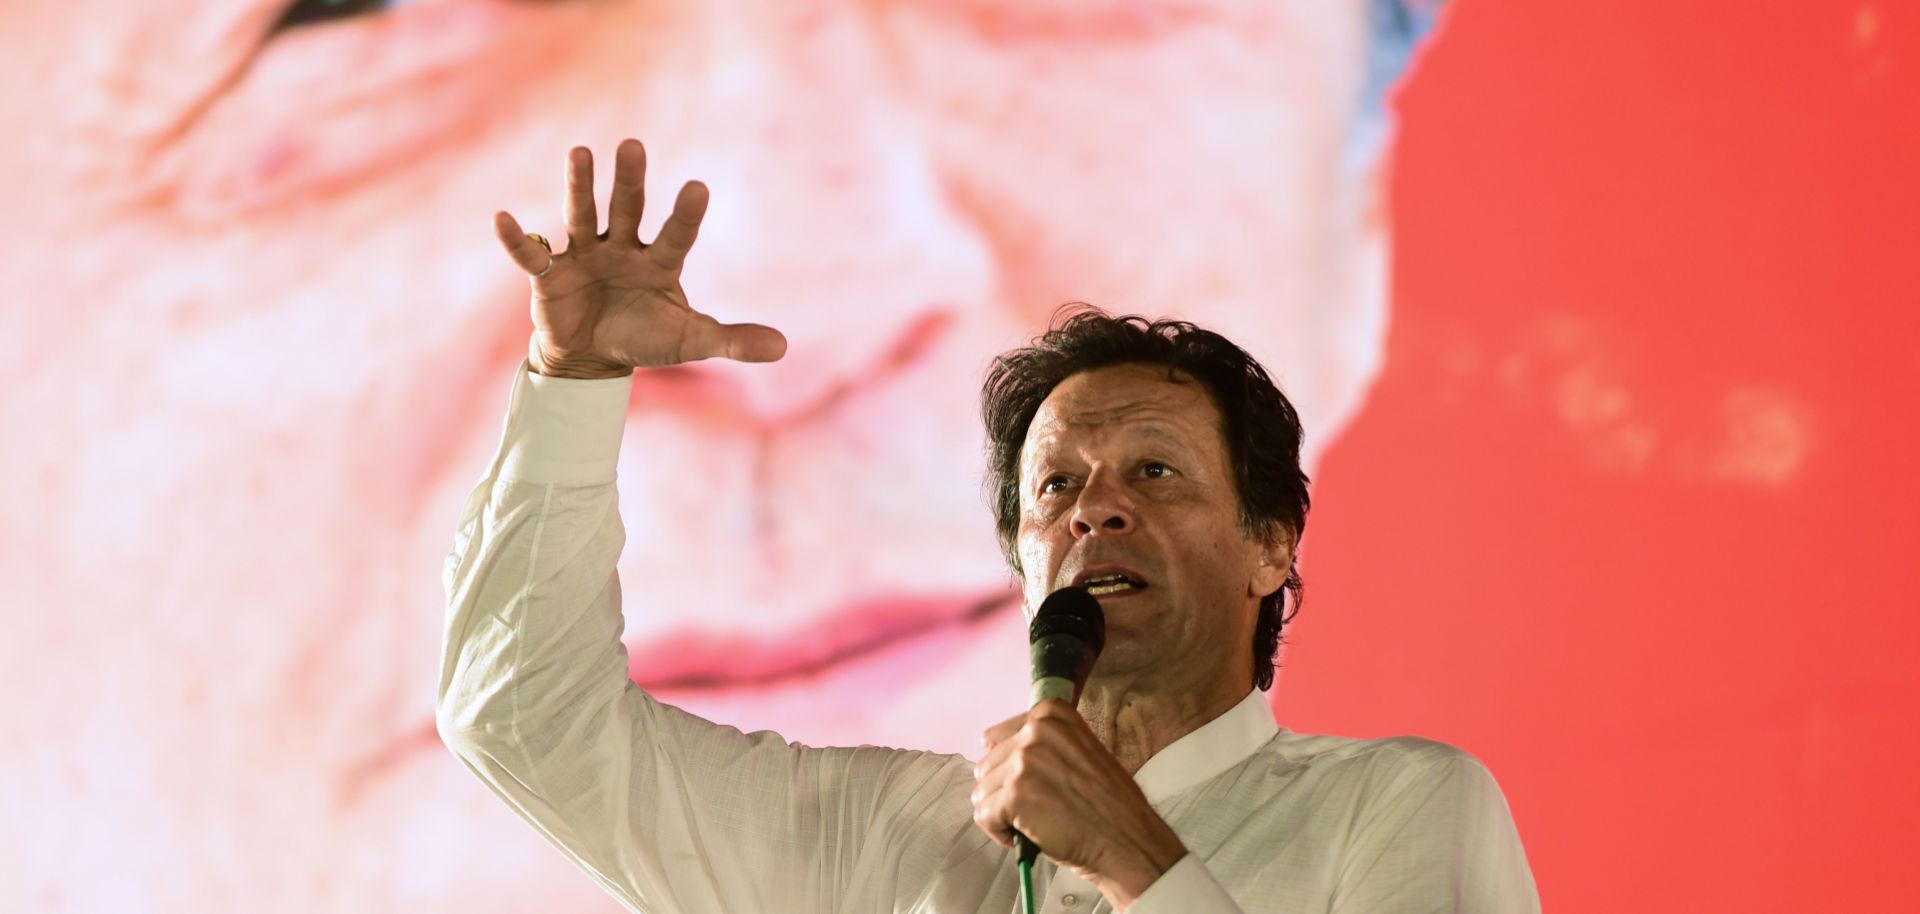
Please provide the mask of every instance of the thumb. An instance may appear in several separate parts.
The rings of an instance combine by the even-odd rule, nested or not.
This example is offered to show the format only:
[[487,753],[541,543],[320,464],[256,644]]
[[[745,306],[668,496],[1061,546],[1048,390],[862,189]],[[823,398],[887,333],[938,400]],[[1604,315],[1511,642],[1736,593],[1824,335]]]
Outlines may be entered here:
[[745,362],[772,362],[784,357],[787,347],[787,340],[781,332],[769,326],[753,323],[723,324],[709,319],[701,322],[697,358],[722,358]]

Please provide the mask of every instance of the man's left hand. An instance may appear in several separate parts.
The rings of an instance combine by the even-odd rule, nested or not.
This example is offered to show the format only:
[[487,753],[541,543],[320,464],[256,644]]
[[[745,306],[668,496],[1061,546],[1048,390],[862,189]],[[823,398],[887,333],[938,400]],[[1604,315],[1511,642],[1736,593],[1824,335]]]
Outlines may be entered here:
[[1073,868],[1102,892],[1121,911],[1188,852],[1175,833],[1154,810],[1134,780],[1069,703],[1051,699],[988,729],[983,737],[988,752],[974,769],[976,785],[971,797],[976,824],[1002,846],[1013,847],[1016,828],[1058,864]]

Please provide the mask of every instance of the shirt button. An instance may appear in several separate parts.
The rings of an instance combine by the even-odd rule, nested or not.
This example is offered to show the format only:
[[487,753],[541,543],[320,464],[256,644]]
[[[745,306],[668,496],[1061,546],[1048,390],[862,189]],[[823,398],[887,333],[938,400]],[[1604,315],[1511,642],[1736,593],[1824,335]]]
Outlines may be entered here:
[[1079,899],[1077,895],[1073,894],[1067,894],[1062,897],[1063,904],[1067,907],[1073,907],[1077,906]]

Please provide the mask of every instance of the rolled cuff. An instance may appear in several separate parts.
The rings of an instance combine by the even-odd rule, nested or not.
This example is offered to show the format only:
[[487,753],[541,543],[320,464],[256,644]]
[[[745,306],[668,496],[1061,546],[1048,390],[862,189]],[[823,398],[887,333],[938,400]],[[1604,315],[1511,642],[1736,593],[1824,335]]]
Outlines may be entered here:
[[1176,914],[1181,911],[1190,914],[1240,914],[1242,909],[1218,882],[1197,855],[1188,853],[1157,879],[1137,897],[1128,910],[1130,914]]
[[619,451],[633,382],[631,376],[607,379],[571,379],[535,374],[523,361],[513,388],[503,442],[499,478],[564,485],[594,485],[610,483],[615,479]]

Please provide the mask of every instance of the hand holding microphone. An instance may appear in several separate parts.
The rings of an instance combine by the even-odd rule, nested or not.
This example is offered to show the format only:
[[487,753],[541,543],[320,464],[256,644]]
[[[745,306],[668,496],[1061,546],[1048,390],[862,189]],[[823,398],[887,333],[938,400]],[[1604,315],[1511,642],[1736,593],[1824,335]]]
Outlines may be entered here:
[[[1052,593],[1037,612],[1029,627],[1031,684],[1030,710],[1050,700],[1057,700],[1076,707],[1082,690],[1104,645],[1105,630],[1104,613],[1097,601],[1083,588],[1067,587]],[[1029,863],[1037,857],[1038,849],[1034,842],[1016,830],[1015,835],[1021,863]]]
[[1104,616],[1096,600],[1080,588],[1070,587],[1055,592],[1046,599],[1030,625],[1034,704],[1029,711],[996,724],[985,733],[986,755],[975,768],[976,787],[972,795],[975,823],[1002,846],[1019,847],[1024,860],[1037,851],[1084,876],[1110,898],[1134,896],[1186,852],[1177,837],[1152,808],[1134,780],[1083,719],[1074,705],[1104,644]]

